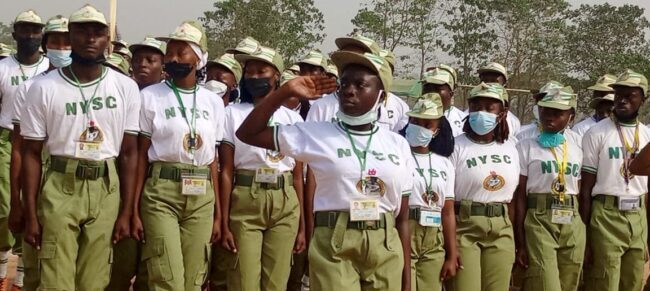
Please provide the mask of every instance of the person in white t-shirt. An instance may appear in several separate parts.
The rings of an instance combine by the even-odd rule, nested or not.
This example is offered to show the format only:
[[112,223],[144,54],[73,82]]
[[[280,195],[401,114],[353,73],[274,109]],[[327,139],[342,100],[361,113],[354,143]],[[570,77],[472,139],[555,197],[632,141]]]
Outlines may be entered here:
[[[103,53],[109,43],[109,29],[103,14],[91,6],[87,5],[72,14],[69,27],[73,61],[71,65],[38,78],[30,87],[25,97],[25,109],[21,117],[21,134],[24,139],[22,186],[26,221],[24,241],[38,249],[40,278],[39,289],[75,290],[104,290],[109,280],[112,245],[129,236],[136,166],[138,123],[140,100],[136,83],[127,77],[103,66]],[[47,170],[42,173],[41,155],[44,148],[52,155]]]
[[[496,83],[500,84],[505,87],[507,86],[508,76],[505,66],[495,62],[493,62],[482,67],[478,70],[479,78],[481,82],[488,83]],[[512,139],[520,132],[521,126],[520,120],[510,111],[508,111],[507,120],[509,128],[510,136]],[[504,91],[506,104],[506,107],[509,107],[509,99],[507,91]]]
[[439,65],[439,66],[428,71],[424,74],[423,79],[422,94],[432,93],[436,93],[440,95],[445,109],[445,118],[448,120],[452,127],[454,136],[460,136],[463,132],[463,125],[467,116],[467,114],[454,106],[452,104],[457,78],[457,74],[456,70],[449,66],[445,65]]
[[454,138],[451,126],[444,116],[444,111],[441,96],[436,93],[427,93],[418,100],[411,111],[407,113],[411,120],[405,130],[405,136],[411,148],[415,163],[413,194],[409,198],[409,227],[411,235],[411,273],[415,290],[442,290],[444,281],[454,276],[461,265],[457,252],[456,243],[456,232],[454,208],[454,192],[455,170],[448,158],[454,150]]
[[549,81],[540,88],[539,92],[533,95],[533,99],[535,100],[535,104],[532,109],[534,117],[533,123],[523,126],[521,129],[516,135],[517,140],[520,141],[530,138],[535,138],[539,135],[540,131],[539,122],[539,107],[537,103],[546,96],[548,92],[553,91],[555,92],[559,89],[563,88],[564,85],[556,81]]
[[517,263],[527,271],[522,285],[524,290],[544,290],[573,291],[577,290],[580,278],[585,247],[585,225],[579,217],[578,208],[578,196],[582,158],[581,137],[567,128],[575,116],[577,97],[570,87],[550,90],[538,103],[540,114],[539,121],[542,132],[537,136],[518,141],[517,148],[519,152],[520,170],[519,184],[515,197],[516,213],[515,233],[517,237]]
[[650,130],[638,120],[639,110],[646,100],[648,85],[647,77],[627,69],[612,86],[615,92],[613,116],[603,120],[595,125],[584,135],[582,143],[583,153],[582,180],[580,192],[580,211],[583,221],[588,224],[587,235],[587,250],[585,254],[585,290],[641,290],[644,277],[644,268],[647,251],[647,235],[646,196],[648,192],[648,176],[634,176],[630,171],[630,162],[635,160],[641,146],[650,143]]
[[507,113],[502,86],[496,83],[482,83],[472,89],[468,100],[470,113],[464,128],[465,134],[456,138],[454,151],[450,158],[456,174],[455,193],[457,224],[457,236],[459,255],[462,258],[464,269],[459,270],[456,276],[450,280],[447,290],[470,290],[501,291],[509,288],[512,265],[515,260],[515,252],[513,228],[509,215],[513,215],[510,204],[519,179],[519,158],[514,142],[508,139],[507,121],[505,117]]
[[[272,113],[289,97],[311,98],[321,92],[329,90],[336,84],[330,79],[317,76],[296,78],[290,81],[256,107],[236,133],[244,142],[274,150],[308,163],[313,171],[317,186],[313,204],[315,227],[309,250],[310,276],[310,290],[364,290],[370,286],[377,290],[410,290],[410,239],[408,227],[408,196],[412,190],[414,164],[408,143],[399,135],[376,125],[379,104],[386,95],[384,88],[390,88],[392,81],[391,71],[387,62],[379,56],[368,53],[363,54],[340,51],[331,55],[332,60],[338,67],[341,74],[341,84],[338,93],[341,110],[336,114],[340,122],[307,122],[289,126],[268,127],[268,121]],[[358,260],[369,257],[373,260]]]
[[[302,211],[303,191],[303,168],[302,163],[279,152],[249,145],[240,140],[235,133],[247,116],[266,98],[279,88],[281,73],[284,67],[282,57],[278,51],[262,46],[259,50],[249,55],[239,54],[234,57],[243,65],[242,94],[240,103],[231,105],[226,108],[226,123],[223,143],[218,154],[221,162],[221,192],[223,220],[223,247],[230,252],[230,259],[237,261],[236,266],[228,270],[228,290],[280,290],[285,291],[291,265],[292,252],[299,253],[305,249],[304,220]],[[270,125],[288,125],[302,122],[302,118],[295,112],[285,107],[270,112],[274,117],[269,121]]]
[[224,107],[236,101],[239,97],[239,91],[238,87],[242,76],[242,67],[232,54],[225,54],[216,59],[208,62],[206,74],[207,75],[206,84],[206,88],[211,80],[222,84],[223,97]]
[[596,84],[587,88],[589,90],[593,90],[592,98],[589,104],[590,108],[594,109],[594,114],[586,118],[573,126],[572,130],[582,136],[594,125],[600,121],[610,116],[614,105],[614,90],[609,86],[616,81],[616,76],[605,74],[597,80]]
[[[71,50],[68,29],[68,19],[59,15],[52,18],[47,21],[44,31],[43,42],[43,48],[49,60],[49,68],[44,72],[23,82],[20,86],[13,101],[12,109],[8,117],[12,122],[14,128],[12,132],[11,173],[11,204],[9,215],[9,229],[14,233],[23,233],[25,220],[21,196],[21,185],[20,180],[22,168],[22,147],[23,139],[20,133],[20,117],[24,108],[25,100],[25,96],[32,83],[42,76],[55,69],[68,66],[71,62],[70,54]],[[23,253],[19,258],[18,266],[23,266],[24,273],[19,269],[14,284],[19,287],[23,287],[23,290],[36,290],[38,283],[38,257],[35,249],[28,244],[22,244]],[[23,274],[25,274],[27,279],[23,281]]]

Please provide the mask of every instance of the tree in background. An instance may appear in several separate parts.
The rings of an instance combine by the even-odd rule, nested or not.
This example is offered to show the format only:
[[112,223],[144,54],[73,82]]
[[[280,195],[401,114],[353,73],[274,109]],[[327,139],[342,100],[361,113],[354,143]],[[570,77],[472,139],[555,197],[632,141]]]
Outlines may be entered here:
[[234,47],[242,39],[247,36],[251,36],[264,45],[278,50],[284,56],[287,63],[300,57],[316,45],[322,43],[325,36],[323,15],[314,5],[313,0],[227,0],[215,2],[213,11],[206,11],[200,19],[205,27],[209,42],[209,51],[211,56],[220,56],[227,48]]

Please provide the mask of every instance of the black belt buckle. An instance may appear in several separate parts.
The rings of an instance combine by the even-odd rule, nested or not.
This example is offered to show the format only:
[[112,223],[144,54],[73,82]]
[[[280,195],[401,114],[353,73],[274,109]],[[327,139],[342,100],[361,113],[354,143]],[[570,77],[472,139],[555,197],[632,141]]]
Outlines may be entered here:
[[77,177],[84,179],[91,180],[95,180],[99,178],[100,171],[100,167],[92,167],[84,166],[82,167],[78,167],[77,170]]
[[499,211],[502,206],[501,205],[487,204],[486,207],[486,216],[489,217],[496,217],[501,215],[501,211]]
[[284,188],[284,177],[279,175],[276,183],[260,183],[260,187],[263,189],[270,190],[279,190]]
[[327,225],[329,228],[333,228],[336,226],[337,220],[337,213],[335,212],[328,212],[328,217]]

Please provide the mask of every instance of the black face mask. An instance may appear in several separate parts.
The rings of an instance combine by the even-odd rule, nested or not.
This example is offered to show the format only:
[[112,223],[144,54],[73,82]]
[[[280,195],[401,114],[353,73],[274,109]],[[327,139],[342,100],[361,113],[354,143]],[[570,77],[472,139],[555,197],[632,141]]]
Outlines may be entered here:
[[17,47],[19,52],[23,54],[31,55],[37,52],[41,45],[42,38],[34,38],[28,37],[22,38],[24,37],[18,37],[20,38],[16,38]]
[[233,102],[239,98],[239,90],[237,89],[233,89],[229,94],[229,101],[232,102]]
[[187,77],[191,72],[193,67],[189,64],[174,62],[169,62],[164,64],[164,71],[173,79],[181,79]]
[[244,83],[245,89],[253,98],[266,96],[270,92],[272,88],[270,84],[270,78],[246,78]]
[[90,65],[101,64],[105,62],[106,60],[104,55],[102,54],[95,58],[87,58],[77,54],[73,49],[70,56],[73,62],[78,64],[85,65]]

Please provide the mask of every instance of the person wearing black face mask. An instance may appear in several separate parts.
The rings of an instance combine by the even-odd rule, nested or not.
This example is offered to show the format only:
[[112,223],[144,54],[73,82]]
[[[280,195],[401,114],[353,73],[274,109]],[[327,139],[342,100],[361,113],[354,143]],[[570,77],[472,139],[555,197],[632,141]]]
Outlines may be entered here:
[[[298,253],[305,249],[304,220],[301,212],[303,179],[302,164],[277,152],[246,144],[235,136],[235,132],[254,108],[258,104],[278,88],[280,75],[284,68],[281,55],[273,49],[262,47],[251,55],[238,54],[234,57],[244,66],[244,78],[241,85],[242,93],[241,103],[231,105],[226,108],[226,126],[224,138],[224,145],[220,147],[219,157],[221,162],[221,201],[223,217],[223,233],[222,246],[229,251],[229,256],[238,262],[235,268],[228,271],[228,290],[252,290],[285,291],[291,264],[292,251]],[[277,125],[282,124],[286,125],[301,122],[302,118],[292,110],[282,107],[274,111],[272,119],[268,124]]]
[[207,67],[207,76],[206,83],[213,80],[223,83],[227,86],[227,90],[223,96],[224,106],[228,106],[231,103],[236,101],[239,97],[238,85],[242,76],[242,70],[241,66],[237,60],[236,61],[233,54],[225,54],[217,59],[208,62]]
[[[0,97],[1,101],[0,110],[0,178],[0,223],[0,290],[6,290],[6,276],[8,252],[12,249],[14,253],[22,254],[22,239],[18,236],[14,239],[8,228],[8,220],[10,205],[10,184],[9,179],[11,152],[10,134],[13,129],[12,114],[15,97],[21,85],[27,80],[47,70],[49,66],[49,60],[40,55],[38,50],[41,44],[44,24],[41,18],[32,9],[19,14],[16,18],[13,27],[12,37],[16,42],[17,52],[10,57],[0,61]],[[22,287],[23,279],[22,267],[19,270],[14,285]],[[22,259],[18,262],[22,266]]]

